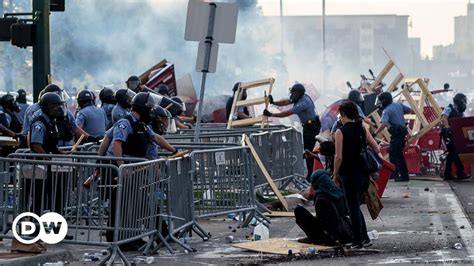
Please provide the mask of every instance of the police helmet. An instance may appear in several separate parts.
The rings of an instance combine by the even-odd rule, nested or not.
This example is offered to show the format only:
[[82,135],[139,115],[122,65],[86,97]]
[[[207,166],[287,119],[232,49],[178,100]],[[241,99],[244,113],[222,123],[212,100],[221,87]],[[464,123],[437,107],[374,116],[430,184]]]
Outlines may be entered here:
[[152,110],[151,119],[152,117],[151,124],[152,128],[154,132],[160,135],[166,134],[167,128],[170,122],[171,116],[170,112],[165,109],[165,108],[158,106],[157,106]]
[[348,100],[354,103],[358,104],[364,102],[362,95],[359,90],[355,89],[354,89],[350,91],[348,95]]
[[39,98],[41,98],[44,94],[49,92],[53,92],[59,95],[63,101],[66,101],[70,99],[70,96],[62,89],[57,85],[55,84],[48,84],[40,93]]
[[178,115],[180,115],[184,112],[186,111],[186,106],[184,102],[177,96],[173,96],[175,97],[171,97],[171,101],[172,100],[176,102],[181,106],[181,110],[178,113]]
[[147,124],[152,121],[151,120],[151,112],[154,107],[155,107],[156,103],[153,96],[148,92],[140,92],[133,97],[131,104],[132,106],[132,110],[137,112],[140,116],[140,120],[146,123]]
[[293,103],[297,102],[305,93],[305,89],[303,85],[300,83],[295,83],[290,89],[290,102]]
[[448,90],[450,87],[449,83],[445,83],[443,86],[444,91],[445,90]]
[[9,110],[13,112],[19,112],[21,111],[14,98],[13,95],[9,94],[6,94],[1,97],[1,104],[3,107],[4,108]]
[[84,89],[77,94],[77,101],[80,108],[82,108],[86,106],[94,104],[95,97],[94,96],[93,92],[86,89]]
[[119,105],[120,105],[125,108],[130,108],[132,105],[132,100],[136,94],[136,93],[129,89],[119,89],[115,94],[115,99]]
[[105,87],[99,92],[99,98],[102,103],[102,104],[107,103],[111,104],[115,104],[115,95],[114,91],[111,88]]
[[386,92],[382,92],[382,93],[378,95],[377,103],[376,105],[382,110],[383,110],[389,105],[393,102],[393,98],[391,94],[392,93]]
[[453,103],[457,106],[458,109],[461,113],[465,111],[467,107],[467,98],[465,94],[461,93],[457,93],[454,97],[453,99]]
[[27,94],[25,90],[23,89],[19,89],[17,92],[18,94],[16,98],[16,102],[25,104],[27,100],[26,99]]
[[134,92],[138,92],[139,90],[139,86],[141,83],[139,77],[135,76],[131,76],[127,79],[126,83],[127,87],[128,88],[134,91]]
[[169,96],[169,87],[165,84],[162,84],[158,85],[155,89],[155,91],[159,94],[163,95],[164,96]]
[[236,82],[238,83],[235,83],[232,90],[233,92],[237,91],[241,84],[241,82]]
[[61,97],[59,94],[52,92],[48,92],[43,94],[39,102],[42,111],[47,115],[54,118],[60,118],[65,116],[66,115],[66,111],[65,102]]
[[171,118],[171,115],[169,111],[164,108],[160,106],[155,106],[155,107],[152,111],[152,117],[153,119],[164,118]]

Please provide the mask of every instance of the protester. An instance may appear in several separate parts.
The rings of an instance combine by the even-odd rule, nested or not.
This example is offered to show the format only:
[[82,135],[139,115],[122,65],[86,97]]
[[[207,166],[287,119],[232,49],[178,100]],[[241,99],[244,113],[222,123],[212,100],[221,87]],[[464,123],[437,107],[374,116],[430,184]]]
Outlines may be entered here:
[[345,244],[351,242],[351,235],[350,222],[347,216],[347,209],[345,205],[344,196],[342,190],[332,181],[330,173],[324,170],[316,170],[311,176],[311,185],[315,192],[314,203],[316,214],[316,218],[305,208],[301,206],[297,206],[294,211],[297,225],[304,231],[307,237],[297,241],[311,244],[328,245]]
[[392,95],[388,92],[382,92],[378,97],[378,108],[382,110],[381,125],[374,133],[374,135],[378,135],[383,130],[387,127],[390,134],[389,158],[391,163],[395,164],[396,168],[391,178],[398,182],[404,182],[409,181],[409,177],[406,162],[403,154],[403,150],[406,144],[406,136],[408,132],[405,122],[404,114],[413,112],[410,108],[400,103],[393,102]]
[[[293,108],[283,112],[277,113],[272,113],[265,109],[263,115],[271,117],[285,117],[293,115],[297,115],[303,127],[303,137],[304,149],[307,150],[312,151],[316,142],[315,137],[320,133],[321,123],[319,117],[316,112],[314,103],[310,97],[305,93],[305,89],[303,85],[299,83],[297,83],[290,88],[290,95],[289,99],[285,99],[278,101],[274,101],[272,95],[268,95],[270,104],[278,106],[285,106],[293,104]],[[307,174],[306,178],[309,182],[313,167],[313,158],[306,158]]]
[[353,239],[352,244],[352,248],[361,248],[370,244],[370,240],[367,234],[367,229],[364,217],[361,211],[360,206],[362,198],[369,185],[369,174],[364,168],[365,162],[361,154],[364,148],[368,144],[377,153],[379,153],[379,147],[371,135],[365,129],[362,124],[361,120],[356,120],[358,116],[358,111],[356,105],[350,101],[345,101],[339,107],[339,112],[343,126],[335,132],[335,145],[336,151],[334,163],[334,181],[342,186],[349,211],[351,222],[351,227]]
[[442,122],[443,126],[441,132],[447,149],[447,153],[445,170],[443,176],[444,180],[453,180],[454,178],[452,175],[452,166],[453,162],[457,170],[456,179],[460,180],[470,178],[470,176],[464,173],[464,166],[457,152],[454,144],[452,132],[448,122],[450,119],[464,117],[464,113],[466,109],[467,103],[467,97],[461,93],[457,93],[453,99],[453,103],[444,108],[442,115]]

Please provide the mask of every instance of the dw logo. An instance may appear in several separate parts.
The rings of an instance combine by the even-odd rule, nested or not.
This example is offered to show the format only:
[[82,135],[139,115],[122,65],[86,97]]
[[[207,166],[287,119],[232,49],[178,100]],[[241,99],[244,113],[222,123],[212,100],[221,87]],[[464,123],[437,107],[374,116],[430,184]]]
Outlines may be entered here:
[[[15,239],[24,244],[32,244],[40,240],[48,244],[56,244],[63,240],[67,234],[68,226],[64,217],[57,213],[53,212],[45,213],[40,217],[32,212],[26,212],[17,216],[14,220],[12,226],[12,231]],[[28,235],[28,239],[21,238]]]

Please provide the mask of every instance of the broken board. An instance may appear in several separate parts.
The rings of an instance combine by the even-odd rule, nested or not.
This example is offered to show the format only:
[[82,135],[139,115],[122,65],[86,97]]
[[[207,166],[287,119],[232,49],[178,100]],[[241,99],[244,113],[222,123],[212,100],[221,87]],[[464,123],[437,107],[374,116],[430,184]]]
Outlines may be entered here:
[[262,240],[256,241],[246,242],[234,244],[231,246],[247,250],[261,253],[265,253],[281,255],[288,255],[288,251],[291,250],[293,254],[300,253],[301,250],[306,251],[310,248],[314,248],[318,251],[330,251],[335,249],[329,246],[316,245],[310,244],[301,243],[295,240],[281,239],[274,239]]
[[[294,212],[288,212],[274,211],[270,212],[272,213],[265,212],[267,213],[263,213],[266,217],[275,218],[284,218],[295,217]],[[316,216],[316,214],[314,213],[311,214],[314,216]]]
[[263,174],[269,185],[275,194],[278,199],[282,204],[284,209],[287,211],[289,211],[288,203],[281,193],[266,169],[264,165],[250,140],[247,135],[243,134],[243,140],[246,145],[250,148],[251,153],[257,164],[259,168]]

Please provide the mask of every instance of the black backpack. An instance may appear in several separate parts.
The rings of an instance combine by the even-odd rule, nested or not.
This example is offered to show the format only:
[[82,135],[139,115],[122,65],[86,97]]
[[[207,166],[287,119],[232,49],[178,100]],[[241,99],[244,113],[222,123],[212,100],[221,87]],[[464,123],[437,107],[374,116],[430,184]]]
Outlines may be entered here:
[[344,198],[342,198],[337,202],[335,204],[334,200],[328,198],[324,194],[315,199],[316,220],[317,218],[322,226],[325,233],[335,242],[331,244],[337,243],[342,244],[350,243],[352,240],[352,236],[350,222],[346,209],[344,202]]

